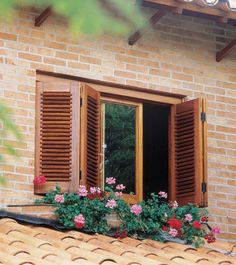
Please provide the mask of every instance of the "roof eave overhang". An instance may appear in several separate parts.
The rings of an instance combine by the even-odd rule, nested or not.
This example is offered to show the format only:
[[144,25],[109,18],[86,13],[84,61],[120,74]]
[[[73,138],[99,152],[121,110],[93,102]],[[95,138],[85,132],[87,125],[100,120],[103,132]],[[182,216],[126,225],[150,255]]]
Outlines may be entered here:
[[236,24],[236,12],[231,11],[227,12],[223,10],[219,9],[214,6],[204,6],[196,5],[190,2],[182,2],[174,0],[142,0],[141,2],[143,6],[155,8],[159,9],[172,8],[174,8],[173,7],[182,9],[182,14],[194,16],[203,17],[211,19],[215,19],[216,21],[221,22],[227,23]]

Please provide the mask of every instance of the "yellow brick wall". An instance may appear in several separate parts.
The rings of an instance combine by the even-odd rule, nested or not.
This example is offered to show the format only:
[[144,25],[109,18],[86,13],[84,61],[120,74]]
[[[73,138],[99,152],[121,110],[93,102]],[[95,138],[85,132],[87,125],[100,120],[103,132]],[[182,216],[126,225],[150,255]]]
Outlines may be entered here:
[[[82,39],[81,37],[73,38],[66,33],[66,27],[63,22],[51,17],[39,28],[34,27],[34,19],[37,14],[26,12],[20,12],[13,24],[0,24],[0,98],[9,104],[14,111],[16,122],[25,136],[22,144],[17,144],[12,136],[8,136],[7,140],[15,146],[21,156],[17,161],[7,157],[7,163],[0,166],[0,170],[8,180],[8,185],[0,188],[0,199],[1,207],[11,204],[31,203],[34,197],[32,184],[34,168],[35,87],[36,75],[36,70],[42,70],[136,86],[149,89],[185,94],[192,98],[203,96],[208,99],[208,143],[209,209],[212,215],[212,223],[220,225],[223,232],[220,236],[225,239],[236,241],[236,53],[232,53],[220,63],[216,63],[215,58],[216,51],[223,47],[231,39],[236,36],[234,26],[219,24],[209,20],[178,15],[169,15],[163,18],[157,26],[143,37],[140,41],[133,46],[129,46],[126,38],[113,37],[106,35],[96,39],[92,38]],[[14,208],[11,210],[29,213],[39,214],[41,210],[32,208],[26,209]],[[44,209],[45,214],[49,214],[50,210]],[[5,153],[1,147],[0,152]]]

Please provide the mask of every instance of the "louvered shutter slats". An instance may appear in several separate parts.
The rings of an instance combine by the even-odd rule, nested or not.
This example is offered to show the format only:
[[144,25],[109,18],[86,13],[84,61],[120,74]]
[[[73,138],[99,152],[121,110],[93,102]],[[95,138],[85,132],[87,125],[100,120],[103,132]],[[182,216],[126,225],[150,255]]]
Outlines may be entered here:
[[100,113],[99,110],[100,106],[100,101],[97,100],[90,96],[88,96],[88,107],[87,105],[88,114],[87,119],[88,117],[87,126],[87,135],[88,139],[87,144],[88,145],[87,152],[87,169],[88,167],[87,174],[87,178],[86,182],[88,187],[94,186],[98,186],[99,185],[98,181],[99,175],[99,137],[98,129],[99,127],[99,117]]
[[[41,117],[40,140],[41,147],[40,152],[40,175],[46,176],[47,181],[62,181],[60,180],[70,181],[71,177],[71,138],[72,134],[71,130],[72,122],[72,96],[70,92],[43,92],[41,95]],[[52,160],[50,159],[50,155],[55,158]],[[62,134],[57,134],[59,129]],[[50,134],[48,134],[48,130],[50,127]],[[47,160],[42,158],[47,157]],[[57,158],[61,158],[58,160]]]
[[87,188],[101,185],[99,182],[100,175],[99,177],[100,171],[99,172],[100,162],[100,97],[99,93],[89,86],[84,84],[82,95],[83,100],[82,121],[83,119],[82,126],[83,135],[82,144],[82,151],[81,155],[82,159],[82,182]]
[[171,177],[170,182],[171,196],[171,200],[176,200],[181,204],[192,203],[196,203],[200,205],[204,205],[203,194],[200,187],[203,180],[203,167],[202,163],[203,159],[202,144],[202,124],[200,119],[201,109],[201,103],[199,99],[196,100],[185,102],[172,107],[171,122],[170,144],[171,144]]
[[80,160],[77,160],[78,146],[73,146],[73,140],[75,143],[75,134],[78,138],[78,127],[76,127],[78,120],[78,115],[76,115],[76,109],[78,107],[77,93],[79,93],[79,87],[77,83],[69,81],[60,83],[60,80],[56,82],[54,81],[42,82],[38,82],[36,96],[37,104],[36,117],[37,121],[36,126],[36,163],[35,176],[44,175],[46,178],[46,184],[35,186],[35,193],[43,194],[47,192],[57,184],[61,186],[63,192],[71,189],[72,182],[77,183],[78,173],[74,164],[76,160],[78,164]]
[[[187,157],[188,155],[193,153],[194,147],[194,137],[190,138],[188,136],[194,135],[194,119],[193,112],[179,112],[177,107],[177,112],[175,124],[176,150],[175,149],[176,160],[178,161],[183,157]],[[176,192],[177,200],[184,200],[185,197],[194,196],[195,192],[195,178],[194,180],[195,172],[195,166],[194,159],[186,159],[176,164]],[[186,140],[186,136],[189,139],[184,142],[179,142],[179,138],[182,140],[184,137]],[[188,120],[185,119],[188,118]]]

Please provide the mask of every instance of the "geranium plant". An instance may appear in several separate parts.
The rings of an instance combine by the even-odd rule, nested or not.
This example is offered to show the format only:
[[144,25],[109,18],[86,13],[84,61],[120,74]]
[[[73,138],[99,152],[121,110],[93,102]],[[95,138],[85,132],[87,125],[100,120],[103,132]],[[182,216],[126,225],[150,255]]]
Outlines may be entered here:
[[[70,229],[75,228],[91,233],[101,233],[123,238],[129,236],[141,239],[149,238],[154,240],[163,241],[174,241],[193,245],[198,247],[204,244],[204,238],[210,243],[215,241],[215,234],[219,233],[219,228],[212,228],[207,224],[208,220],[208,213],[206,209],[199,208],[197,205],[191,204],[179,207],[177,201],[171,202],[167,201],[167,193],[162,191],[157,194],[151,194],[151,198],[138,204],[130,205],[122,198],[122,194],[125,188],[124,184],[117,184],[115,178],[110,177],[106,179],[106,186],[104,191],[97,187],[91,187],[88,191],[85,186],[79,186],[77,194],[71,193],[66,193],[62,194],[59,186],[47,193],[45,197],[34,202],[37,204],[51,204],[55,208],[54,212],[58,218],[59,222],[66,228]],[[109,215],[115,213],[120,224],[118,228],[114,228],[109,225],[107,220]]]
[[33,181],[34,185],[42,185],[46,183],[46,179],[45,176],[39,176],[35,177]]

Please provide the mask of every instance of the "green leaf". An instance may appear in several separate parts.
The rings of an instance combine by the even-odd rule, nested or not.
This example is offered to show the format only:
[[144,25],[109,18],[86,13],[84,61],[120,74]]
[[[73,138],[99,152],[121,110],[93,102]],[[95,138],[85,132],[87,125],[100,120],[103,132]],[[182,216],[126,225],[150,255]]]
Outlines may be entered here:
[[132,31],[136,30],[140,25],[144,24],[144,16],[141,12],[139,7],[130,1],[124,0],[66,0],[68,1],[62,0],[0,0],[0,19],[14,18],[13,14],[16,6],[21,6],[28,7],[35,6],[44,9],[50,6],[56,14],[67,19],[70,31],[74,34],[79,35],[100,35],[106,33],[117,34],[125,36]]

